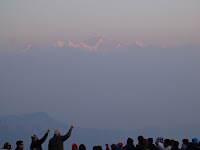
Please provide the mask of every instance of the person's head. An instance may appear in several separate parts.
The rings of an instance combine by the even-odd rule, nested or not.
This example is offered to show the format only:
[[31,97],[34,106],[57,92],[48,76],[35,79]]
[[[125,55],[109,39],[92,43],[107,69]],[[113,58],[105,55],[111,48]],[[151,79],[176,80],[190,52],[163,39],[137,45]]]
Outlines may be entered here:
[[179,144],[179,142],[178,141],[174,141],[173,143],[173,147],[176,148],[178,148]]
[[98,150],[98,146],[93,146],[93,150]]
[[60,135],[60,131],[61,130],[57,129],[54,131],[54,135],[59,136]]
[[23,141],[20,140],[16,142],[17,149],[18,148],[24,149],[22,148],[24,148]]
[[121,150],[123,149],[123,143],[119,142],[121,143],[116,144],[119,145],[121,148]]
[[170,144],[170,140],[169,139],[165,139],[164,142],[164,147],[168,147]]
[[3,145],[5,146],[1,149],[12,149],[11,144],[8,142],[7,142]]
[[163,143],[163,137],[157,137],[156,139],[156,143],[157,142]]
[[34,135],[32,136],[31,137],[32,141],[37,141],[38,139],[39,138],[35,135]]
[[143,136],[138,136],[138,143],[142,143],[140,144],[144,143],[144,139]]
[[128,138],[127,141],[127,145],[132,145],[133,143],[134,142],[132,138]]
[[184,139],[182,140],[183,144],[188,145],[189,141],[188,139]]
[[171,139],[169,143],[171,144],[169,144],[172,148],[173,146],[173,145],[175,141],[176,140]]
[[73,143],[72,146],[72,150],[78,150],[78,145],[75,143]]
[[106,150],[109,150],[109,145],[108,144],[104,144],[106,145]]
[[120,145],[116,145],[116,150],[122,150]]
[[104,150],[101,148],[103,147],[99,145],[98,147],[97,145],[98,150]]
[[148,138],[147,140],[147,144],[150,144],[148,145],[153,144],[153,138]]
[[193,138],[192,141],[192,143],[197,144],[198,144],[198,139],[197,138]]
[[84,144],[80,144],[79,146],[79,150],[86,150],[86,148]]
[[116,148],[116,144],[112,144],[111,147],[112,150],[115,150]]

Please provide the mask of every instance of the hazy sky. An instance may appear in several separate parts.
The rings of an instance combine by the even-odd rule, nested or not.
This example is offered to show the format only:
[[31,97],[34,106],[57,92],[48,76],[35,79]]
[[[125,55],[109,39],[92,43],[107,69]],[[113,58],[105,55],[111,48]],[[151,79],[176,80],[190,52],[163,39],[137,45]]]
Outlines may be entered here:
[[0,42],[1,48],[12,46],[23,46],[29,43],[44,47],[52,44],[52,42],[60,40],[65,41],[71,40],[76,41],[80,41],[97,36],[101,36],[121,41],[127,43],[133,42],[137,40],[156,45],[161,44],[175,45],[190,44],[199,45],[200,37],[200,1],[196,0],[192,1],[184,0],[179,0],[175,1],[171,0],[163,1],[157,0],[145,1],[125,0],[127,1],[115,0],[100,0],[102,1],[94,0],[75,1],[73,0],[58,0],[60,1],[47,0],[39,1],[41,0],[28,1],[24,0],[18,1],[12,1],[2,0],[0,3],[0,18],[1,22],[0,31]]
[[[74,124],[82,127],[128,129],[138,129],[146,126],[159,127],[178,127],[183,124],[188,127],[200,125],[200,121],[194,118],[200,113],[200,68],[200,8],[200,1],[176,0],[153,0],[149,1],[121,0],[62,0],[58,1],[42,0],[29,1],[25,0],[17,1],[0,0],[0,7],[0,115],[32,113],[42,111],[69,124]],[[187,117],[188,123],[184,123]]]

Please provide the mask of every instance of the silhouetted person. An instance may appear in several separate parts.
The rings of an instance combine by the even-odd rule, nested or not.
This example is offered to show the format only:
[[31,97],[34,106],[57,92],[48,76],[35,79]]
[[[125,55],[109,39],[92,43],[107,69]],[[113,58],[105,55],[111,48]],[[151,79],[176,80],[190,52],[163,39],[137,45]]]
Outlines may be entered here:
[[32,141],[30,147],[31,150],[42,150],[42,146],[41,146],[43,142],[44,144],[44,140],[45,141],[47,137],[49,132],[51,131],[48,129],[44,136],[39,140],[38,141],[38,137],[35,135],[31,136]]
[[93,150],[98,150],[98,146],[93,146]]
[[181,150],[186,150],[187,148],[187,144],[188,146],[189,140],[187,139],[183,139],[182,141],[182,145]]
[[112,144],[111,146],[111,150],[116,150],[116,144]]
[[11,150],[12,148],[10,143],[8,142],[7,142],[3,145],[5,146],[1,149],[4,149]]
[[198,145],[198,139],[197,138],[193,138],[191,143],[188,144],[186,150],[199,150]]
[[139,150],[144,150],[144,140],[143,136],[138,136],[138,144],[136,145],[136,149]]
[[145,146],[145,150],[157,150],[157,148],[153,143],[153,138],[148,138],[146,141]]
[[60,130],[56,129],[54,132],[54,136],[49,140],[48,149],[49,150],[61,150],[65,149],[63,147],[63,142],[67,140],[70,136],[73,128],[74,128],[72,125],[71,127],[66,135],[62,136],[60,134]]
[[123,150],[123,143],[119,142],[121,143],[116,144],[118,145],[122,148],[120,149]]
[[177,141],[173,141],[172,148],[171,150],[179,150],[179,142]]
[[171,150],[172,148],[170,145],[170,140],[169,139],[165,139],[164,142],[165,143],[157,142],[156,142],[158,150]]
[[110,150],[109,146],[110,145],[106,144],[106,150]]
[[116,145],[116,150],[122,150],[120,145]]
[[20,140],[16,142],[16,146],[17,146],[15,150],[23,150],[24,146],[23,141]]
[[104,150],[101,148],[103,147],[99,145],[98,147],[97,145],[98,150]]
[[128,138],[127,141],[126,147],[125,145],[123,148],[123,150],[135,150],[136,149],[134,145],[134,142],[132,138]]

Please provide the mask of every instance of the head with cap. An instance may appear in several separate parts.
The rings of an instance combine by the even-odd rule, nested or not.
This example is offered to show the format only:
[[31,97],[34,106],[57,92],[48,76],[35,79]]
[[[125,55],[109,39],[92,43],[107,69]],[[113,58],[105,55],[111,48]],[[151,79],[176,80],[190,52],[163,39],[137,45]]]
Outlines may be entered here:
[[78,150],[78,145],[75,143],[73,143],[72,146],[72,150]]
[[116,148],[116,144],[112,144],[111,147],[112,150],[115,150]]
[[120,149],[123,150],[123,143],[119,142],[121,143],[116,144],[118,145],[122,148]]
[[60,131],[61,130],[57,129],[54,131],[54,135],[59,136],[60,135]]
[[116,150],[122,150],[120,145],[116,145]]
[[196,144],[198,143],[198,139],[197,138],[193,138],[192,141],[195,145]]
[[3,145],[5,146],[1,149],[12,149],[11,144],[8,142],[7,142]]
[[156,140],[156,142],[160,142],[163,143],[163,137],[157,137]]

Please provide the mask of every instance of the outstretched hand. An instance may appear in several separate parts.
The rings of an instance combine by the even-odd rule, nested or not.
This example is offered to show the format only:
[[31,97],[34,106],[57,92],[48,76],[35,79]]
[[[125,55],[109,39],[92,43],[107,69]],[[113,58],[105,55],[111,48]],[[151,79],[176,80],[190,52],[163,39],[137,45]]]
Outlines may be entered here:
[[71,128],[72,130],[74,127],[74,125],[72,125]]
[[47,134],[51,131],[48,129],[47,132]]

